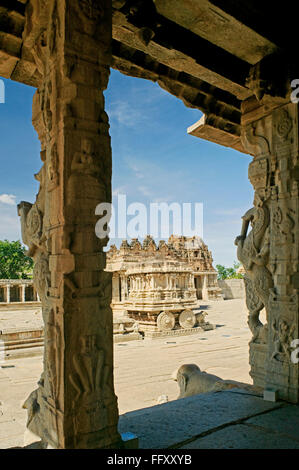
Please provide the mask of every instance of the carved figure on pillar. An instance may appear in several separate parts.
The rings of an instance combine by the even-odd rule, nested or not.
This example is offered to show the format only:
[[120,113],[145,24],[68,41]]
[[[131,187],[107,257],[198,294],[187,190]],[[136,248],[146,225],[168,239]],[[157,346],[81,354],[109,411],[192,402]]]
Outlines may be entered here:
[[46,444],[56,448],[114,448],[122,445],[117,428],[118,416],[117,400],[113,387],[113,328],[112,324],[110,274],[104,271],[106,261],[103,248],[109,240],[97,239],[95,232],[97,217],[94,212],[98,204],[111,202],[111,179],[112,165],[108,118],[105,112],[103,91],[107,88],[111,59],[112,23],[112,0],[71,0],[28,0],[26,7],[26,21],[23,38],[23,48],[32,58],[41,79],[33,103],[33,123],[41,143],[42,170],[35,176],[41,185],[35,204],[21,203],[18,208],[21,219],[23,241],[29,247],[28,254],[34,258],[34,284],[41,300],[45,328],[44,369],[37,388],[24,403],[28,411],[28,428]]
[[[238,247],[237,252],[238,259],[243,265],[246,272],[245,280],[246,294],[246,301],[249,312],[248,324],[253,334],[252,342],[267,342],[267,333],[268,325],[263,325],[259,318],[260,311],[265,308],[268,320],[268,306],[270,294],[270,290],[273,286],[273,282],[272,275],[269,268],[269,253],[270,249],[269,226],[270,221],[269,210],[264,199],[259,196],[256,191],[254,199],[254,207],[247,211],[245,215],[242,217],[243,221],[241,233],[235,240],[235,245]],[[252,229],[248,234],[248,228],[251,223]]]

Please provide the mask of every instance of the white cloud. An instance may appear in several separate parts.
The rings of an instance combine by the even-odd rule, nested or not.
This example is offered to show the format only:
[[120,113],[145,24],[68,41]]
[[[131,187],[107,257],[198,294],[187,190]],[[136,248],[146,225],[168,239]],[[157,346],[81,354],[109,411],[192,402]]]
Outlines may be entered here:
[[110,120],[115,120],[119,124],[128,127],[132,127],[132,128],[136,127],[136,123],[143,122],[146,118],[142,111],[138,107],[133,105],[128,101],[117,100],[111,103],[110,106],[107,106],[108,110],[108,113]]
[[158,204],[161,203],[165,202],[167,203],[171,202],[172,198],[170,197],[162,197],[160,198],[155,198],[154,197],[153,202]]
[[148,197],[152,197],[153,193],[151,190],[150,190],[145,186],[140,186],[137,188],[144,196]]
[[112,193],[112,196],[115,197],[121,194],[126,194],[128,188],[126,187],[128,186],[122,185],[124,186],[120,186],[114,189]]
[[1,194],[0,197],[0,203],[8,205],[16,205],[16,197],[15,195]]
[[11,205],[0,205],[0,240],[7,239],[11,241],[14,240],[21,240],[21,229],[20,220],[17,214],[16,208]]

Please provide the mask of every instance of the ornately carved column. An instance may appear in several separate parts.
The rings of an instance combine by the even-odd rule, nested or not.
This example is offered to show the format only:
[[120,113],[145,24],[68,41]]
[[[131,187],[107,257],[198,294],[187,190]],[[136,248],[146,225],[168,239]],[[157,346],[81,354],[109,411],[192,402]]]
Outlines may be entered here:
[[[243,104],[243,131],[242,142],[248,152],[254,156],[249,166],[249,178],[255,190],[253,206],[243,217],[242,234],[235,240],[238,247],[238,257],[245,269],[246,300],[249,312],[248,323],[253,335],[250,345],[250,353],[251,375],[256,385],[277,390],[280,398],[292,402],[299,402],[298,364],[292,361],[292,340],[298,338],[299,312],[298,308],[299,266],[298,250],[299,246],[299,191],[298,105],[290,103],[268,107],[252,99]],[[258,316],[264,307],[266,311],[267,321],[263,325]]]
[[106,261],[103,249],[108,240],[99,240],[95,234],[96,217],[95,210],[98,203],[111,201],[111,153],[108,118],[104,110],[103,92],[107,86],[109,74],[112,17],[111,0],[30,0],[27,5],[26,27],[24,33],[24,51],[34,57],[41,79],[33,104],[33,122],[41,141],[43,167],[36,177],[40,182],[40,190],[35,204],[21,203],[19,207],[22,223],[23,238],[35,262],[34,273],[35,286],[41,299],[45,326],[44,370],[37,390],[32,393],[24,405],[28,408],[28,428],[53,448],[113,448],[121,445],[117,429],[118,411],[113,382],[113,343],[111,301],[111,274],[104,271]]

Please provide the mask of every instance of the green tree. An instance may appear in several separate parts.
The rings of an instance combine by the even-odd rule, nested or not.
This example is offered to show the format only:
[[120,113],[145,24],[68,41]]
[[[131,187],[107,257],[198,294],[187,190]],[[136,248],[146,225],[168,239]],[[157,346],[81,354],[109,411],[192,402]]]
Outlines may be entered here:
[[9,242],[8,240],[0,241],[0,279],[25,279],[29,277],[32,271],[33,267],[33,260],[25,254],[26,250],[22,245],[20,241],[15,241]]
[[234,261],[233,267],[226,267],[222,265],[216,265],[216,268],[218,272],[218,278],[219,280],[230,279],[237,279],[244,278],[242,274],[237,273],[237,269],[241,266],[241,263],[235,262]]

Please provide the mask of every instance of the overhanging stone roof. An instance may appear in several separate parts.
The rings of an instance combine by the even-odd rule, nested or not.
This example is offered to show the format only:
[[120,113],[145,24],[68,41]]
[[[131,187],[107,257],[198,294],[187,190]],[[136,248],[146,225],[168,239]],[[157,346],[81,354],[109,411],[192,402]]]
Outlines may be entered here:
[[[183,101],[187,106],[201,110],[206,116],[189,130],[190,134],[245,152],[240,138],[241,130],[241,102],[254,95],[263,93],[260,89],[263,85],[266,91],[271,94],[262,71],[258,70],[258,76],[254,72],[257,64],[269,57],[275,57],[271,61],[274,66],[266,68],[269,73],[276,65],[279,70],[279,61],[276,57],[291,57],[291,48],[294,47],[297,28],[295,15],[291,14],[293,2],[287,1],[282,5],[269,5],[265,2],[240,0],[238,2],[231,0],[112,0],[113,10],[113,18],[112,67],[127,75],[148,79],[156,82],[163,88]],[[0,75],[33,86],[38,86],[41,77],[33,60],[32,51],[24,41],[24,29],[26,22],[26,9],[31,8],[30,2],[25,0],[0,0]],[[285,23],[289,29],[282,34],[281,28]],[[285,98],[285,89],[278,94]]]

